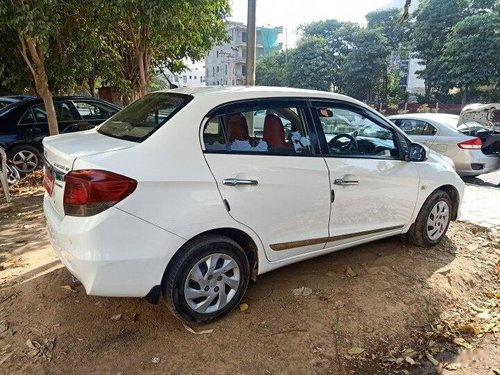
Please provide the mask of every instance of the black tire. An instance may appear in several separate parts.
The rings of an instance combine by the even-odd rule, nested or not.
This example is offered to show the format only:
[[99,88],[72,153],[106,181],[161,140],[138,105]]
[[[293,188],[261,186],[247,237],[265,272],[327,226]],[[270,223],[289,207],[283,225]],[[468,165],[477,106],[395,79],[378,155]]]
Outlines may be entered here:
[[[18,145],[9,150],[8,155],[11,161],[13,166],[20,172],[21,176],[25,175],[32,172],[41,166],[42,158],[41,152],[36,147],[26,144]],[[30,159],[26,159],[27,156]]]
[[[435,190],[427,199],[422,206],[414,224],[413,224],[408,233],[408,239],[414,244],[423,247],[431,247],[439,243],[445,235],[451,220],[452,210],[453,205],[449,196],[447,193],[441,190]],[[441,228],[444,229],[440,235],[436,238],[430,238],[427,223],[432,210],[439,202],[445,202],[448,207],[448,219],[446,223],[441,225]]]
[[[165,274],[162,281],[162,292],[168,307],[179,319],[190,322],[205,323],[218,319],[226,314],[239,304],[247,288],[250,276],[250,268],[248,259],[240,245],[228,237],[217,235],[205,235],[194,240],[181,249],[178,255],[174,257]],[[239,272],[239,283],[232,297],[222,308],[209,312],[200,312],[191,307],[185,295],[186,281],[194,267],[206,257],[215,254],[221,254],[230,258],[236,262]],[[204,287],[209,288],[207,293],[215,294],[218,289],[213,285]],[[191,287],[199,290],[201,292],[208,289],[202,289],[202,284],[196,284]],[[204,273],[200,270],[205,279],[210,276],[208,270]],[[203,279],[203,283],[216,283],[215,278],[210,281]],[[209,306],[214,308],[213,303],[218,304],[219,296]],[[224,283],[226,291],[228,286]],[[226,271],[223,276],[228,276]],[[189,286],[194,281],[189,281]],[[193,304],[194,299],[190,299]]]

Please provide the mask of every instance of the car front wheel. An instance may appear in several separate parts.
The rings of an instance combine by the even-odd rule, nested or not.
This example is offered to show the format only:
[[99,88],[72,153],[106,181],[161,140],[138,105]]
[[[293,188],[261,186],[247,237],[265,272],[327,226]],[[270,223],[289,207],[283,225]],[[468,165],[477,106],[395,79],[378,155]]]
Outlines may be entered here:
[[201,236],[182,249],[180,254],[172,260],[172,264],[168,268],[162,283],[162,291],[169,309],[182,320],[202,323],[211,321],[220,318],[238,305],[248,286],[250,269],[248,260],[243,249],[234,241],[226,237],[217,235]]
[[423,205],[419,213],[415,222],[409,232],[409,238],[412,243],[422,247],[430,247],[439,243],[444,236],[448,228],[451,218],[452,205],[450,197],[445,191],[437,190],[430,195]]

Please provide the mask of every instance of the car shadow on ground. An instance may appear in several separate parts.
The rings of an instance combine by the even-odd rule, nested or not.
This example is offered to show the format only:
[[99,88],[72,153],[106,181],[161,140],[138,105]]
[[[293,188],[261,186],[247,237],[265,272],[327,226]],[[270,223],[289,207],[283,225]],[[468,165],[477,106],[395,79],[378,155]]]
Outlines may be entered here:
[[[208,325],[191,327],[196,331],[210,330],[200,335],[192,334],[169,312],[163,302],[156,307],[138,298],[111,298],[87,296],[82,286],[73,286],[69,272],[62,267],[2,291],[2,310],[9,312],[6,319],[15,332],[5,340],[17,350],[4,366],[8,373],[80,373],[84,372],[121,373],[155,372],[162,373],[244,373],[251,374],[274,373],[347,373],[369,363],[359,365],[346,359],[345,355],[350,347],[361,347],[368,351],[382,351],[393,345],[403,345],[411,341],[414,328],[429,324],[440,314],[442,302],[450,298],[447,292],[448,281],[444,271],[455,260],[456,246],[448,237],[437,247],[425,249],[410,245],[403,238],[393,237],[302,262],[260,276],[257,282],[251,284],[243,301],[250,307],[242,313],[238,308],[221,320]],[[27,339],[42,341],[54,337],[56,343],[49,361],[39,357],[31,358],[25,343]],[[312,293],[307,295],[295,295],[291,290],[303,287],[310,288]],[[357,274],[351,278],[345,273],[348,266]]]

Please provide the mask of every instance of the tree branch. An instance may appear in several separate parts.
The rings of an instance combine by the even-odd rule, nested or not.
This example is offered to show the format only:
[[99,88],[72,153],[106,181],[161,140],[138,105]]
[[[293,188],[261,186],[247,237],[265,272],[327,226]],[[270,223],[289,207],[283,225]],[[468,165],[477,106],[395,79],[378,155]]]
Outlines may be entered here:
[[27,50],[26,43],[22,34],[19,34],[19,39],[21,43],[21,48],[19,49],[21,54],[33,76],[34,78],[36,74],[36,73],[34,68],[27,54]]

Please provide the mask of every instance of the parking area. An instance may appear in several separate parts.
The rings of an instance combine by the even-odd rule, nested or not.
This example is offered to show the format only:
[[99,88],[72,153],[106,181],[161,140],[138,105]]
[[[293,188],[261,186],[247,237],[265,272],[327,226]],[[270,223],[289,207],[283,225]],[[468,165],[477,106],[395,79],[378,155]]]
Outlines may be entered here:
[[[15,191],[12,204],[0,204],[1,231],[0,236],[1,277],[0,308],[0,336],[3,342],[0,352],[1,373],[82,373],[97,370],[101,373],[233,373],[266,374],[298,373],[302,374],[395,373],[428,374],[436,371],[429,358],[439,361],[443,373],[451,373],[452,364],[459,364],[455,374],[488,374],[498,367],[500,352],[496,336],[490,333],[499,330],[500,246],[497,231],[465,222],[452,223],[446,239],[432,250],[415,247],[399,236],[313,259],[263,275],[252,285],[243,301],[246,305],[211,325],[186,327],[171,314],[163,303],[155,307],[140,299],[91,297],[86,295],[82,287],[73,283],[70,275],[55,257],[46,237],[41,205],[42,189],[21,186]],[[464,215],[474,215],[468,204],[491,194],[484,204],[491,209],[500,203],[500,189],[467,185]]]

